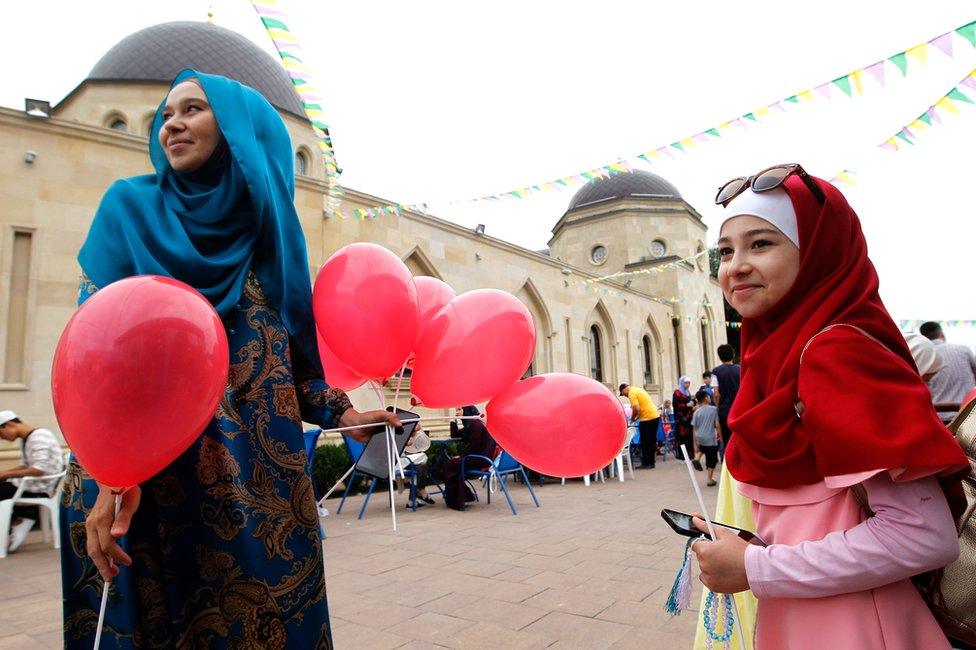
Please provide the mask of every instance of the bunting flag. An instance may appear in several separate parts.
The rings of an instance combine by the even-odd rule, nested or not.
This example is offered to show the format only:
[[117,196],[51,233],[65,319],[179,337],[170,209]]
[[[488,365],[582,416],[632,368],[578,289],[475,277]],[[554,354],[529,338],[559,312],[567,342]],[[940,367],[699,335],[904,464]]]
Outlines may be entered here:
[[854,172],[848,169],[844,169],[828,181],[835,186],[844,185],[852,186],[856,184],[853,178]]
[[287,15],[278,0],[252,0],[251,4],[257,13],[273,44],[300,100],[304,112],[311,124],[319,145],[326,172],[326,180],[329,187],[327,195],[326,214],[344,217],[341,211],[342,186],[338,182],[338,177],[341,172],[337,165],[333,146],[324,108],[324,100],[318,95],[313,83],[311,71],[304,62],[304,53],[296,38],[292,34],[287,25]]
[[[932,322],[938,323],[944,327],[976,327],[976,320],[967,319],[941,320],[936,319]],[[902,320],[898,321],[899,328],[903,331],[916,331],[924,323],[929,321],[915,319],[917,320]]]
[[[903,78],[913,65],[924,65],[932,48],[949,57],[954,57],[954,40],[976,48],[976,20],[863,67],[731,119],[665,145],[636,154],[632,159],[624,159],[572,175],[499,193],[447,202],[446,205],[453,205],[526,198],[540,192],[560,191],[596,180],[632,170],[632,166],[638,159],[650,164],[666,158],[673,158],[696,147],[719,139],[730,130],[747,128],[760,123],[775,112],[786,112],[790,107],[814,102],[820,98],[829,100],[839,95],[851,98],[862,95],[865,89],[865,79],[871,79],[880,87],[884,87],[888,76],[886,69],[894,68]],[[391,207],[423,212],[419,205],[374,207],[355,210],[357,218],[374,218],[383,214],[398,214],[387,209]],[[896,136],[905,140],[914,136],[910,133],[904,133]],[[849,184],[849,179],[834,178],[842,183]]]
[[976,102],[962,91],[962,87],[968,88],[970,92],[976,92],[976,68],[975,68],[955,86],[918,116],[878,146],[891,151],[896,151],[905,145],[913,145],[917,136],[915,134],[942,122],[942,113],[948,113],[959,114],[958,104],[972,104]]

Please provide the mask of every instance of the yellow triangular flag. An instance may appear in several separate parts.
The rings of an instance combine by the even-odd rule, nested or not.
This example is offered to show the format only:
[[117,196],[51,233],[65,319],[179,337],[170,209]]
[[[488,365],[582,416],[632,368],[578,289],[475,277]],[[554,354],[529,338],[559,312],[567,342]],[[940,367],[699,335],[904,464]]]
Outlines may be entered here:
[[913,131],[917,130],[920,131],[926,130],[930,126],[921,120],[917,119],[909,124],[907,128]]
[[694,142],[693,138],[686,138],[679,141],[681,145],[687,148],[691,148],[695,146],[695,142]]
[[807,90],[797,94],[797,98],[798,97],[806,101],[811,102],[815,100],[814,94],[812,88],[811,90]]
[[[721,124],[720,124],[718,128],[726,129],[730,128],[730,124],[729,122],[725,122]],[[976,73],[976,71],[973,72]]]
[[768,117],[768,116],[770,112],[768,108],[767,107],[763,107],[755,110],[754,113],[756,116],[763,117]]
[[944,97],[936,102],[935,106],[942,109],[955,114],[960,114],[958,109],[953,102],[949,97]]
[[927,59],[928,47],[927,43],[923,43],[906,50],[906,54],[913,58],[920,64],[924,65]]
[[862,80],[863,69],[858,69],[848,75],[852,83],[854,89],[858,95],[863,95],[863,91]]

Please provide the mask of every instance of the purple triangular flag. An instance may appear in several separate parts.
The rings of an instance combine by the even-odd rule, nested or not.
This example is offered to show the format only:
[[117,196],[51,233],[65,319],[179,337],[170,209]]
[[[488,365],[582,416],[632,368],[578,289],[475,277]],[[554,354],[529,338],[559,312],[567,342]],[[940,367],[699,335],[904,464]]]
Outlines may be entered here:
[[929,44],[934,46],[944,53],[947,56],[951,58],[953,55],[951,33],[946,33],[931,40]]
[[972,90],[976,91],[976,77],[972,76],[968,76],[962,80],[961,84]]
[[815,89],[823,96],[829,100],[831,96],[830,87],[830,83],[823,83],[825,84],[818,85]]
[[884,61],[880,61],[866,68],[866,69],[877,81],[883,87],[885,83]]
[[933,123],[937,124],[941,124],[942,122],[941,118],[936,110],[934,106],[932,106],[926,111],[926,115],[930,118]]

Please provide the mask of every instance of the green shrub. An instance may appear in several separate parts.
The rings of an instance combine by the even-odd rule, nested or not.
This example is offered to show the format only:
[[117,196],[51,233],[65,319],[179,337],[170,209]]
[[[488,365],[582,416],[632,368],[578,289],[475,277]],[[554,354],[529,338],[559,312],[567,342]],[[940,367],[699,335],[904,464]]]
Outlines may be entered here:
[[[323,494],[337,482],[350,467],[350,462],[348,454],[344,445],[325,444],[316,448],[313,458],[312,467],[312,474],[313,484],[317,495]],[[338,490],[331,496],[338,497],[342,496],[342,491]]]

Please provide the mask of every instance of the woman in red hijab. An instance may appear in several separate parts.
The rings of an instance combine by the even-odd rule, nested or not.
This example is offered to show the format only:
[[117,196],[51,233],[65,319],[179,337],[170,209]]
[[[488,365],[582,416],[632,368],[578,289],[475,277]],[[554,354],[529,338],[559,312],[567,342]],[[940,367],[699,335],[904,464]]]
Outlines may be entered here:
[[[694,544],[705,586],[720,594],[751,589],[759,601],[756,631],[756,648],[949,648],[945,637],[909,578],[947,565],[959,554],[952,510],[960,505],[959,475],[968,465],[964,454],[937,417],[906,344],[879,298],[877,277],[856,215],[836,187],[806,174],[799,165],[782,165],[725,184],[715,201],[726,207],[718,245],[721,256],[719,279],[726,299],[742,316],[742,383],[728,422],[735,433],[725,458],[742,494],[752,500],[758,534],[769,546],[750,545],[720,530],[717,541]],[[873,516],[868,517],[851,490],[862,485]]]

